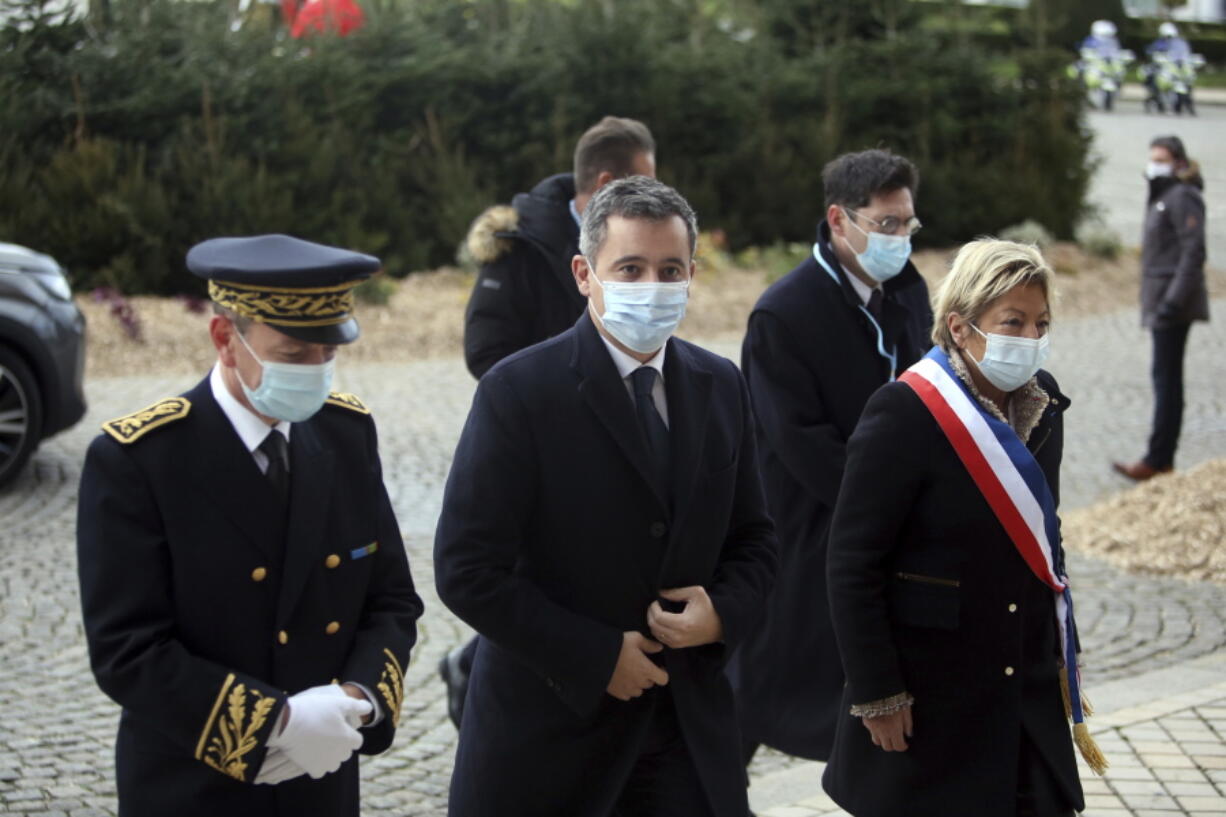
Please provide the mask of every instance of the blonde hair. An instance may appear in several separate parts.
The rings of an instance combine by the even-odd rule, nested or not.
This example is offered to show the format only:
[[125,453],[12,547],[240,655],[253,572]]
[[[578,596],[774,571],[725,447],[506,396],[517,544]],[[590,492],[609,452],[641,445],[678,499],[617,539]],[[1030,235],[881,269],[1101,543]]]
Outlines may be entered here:
[[1034,285],[1041,287],[1050,309],[1054,293],[1054,275],[1036,246],[991,238],[981,238],[964,245],[953,260],[950,271],[940,283],[933,297],[933,342],[948,352],[956,346],[947,324],[948,315],[955,313],[975,324],[992,302],[1019,286]]

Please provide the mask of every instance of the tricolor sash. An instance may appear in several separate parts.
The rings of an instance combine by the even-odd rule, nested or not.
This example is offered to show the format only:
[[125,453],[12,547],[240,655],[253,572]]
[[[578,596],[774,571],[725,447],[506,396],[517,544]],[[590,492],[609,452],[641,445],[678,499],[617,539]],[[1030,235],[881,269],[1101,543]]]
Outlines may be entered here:
[[1052,589],[1066,674],[1069,712],[1074,724],[1074,737],[1088,764],[1101,775],[1107,764],[1089,736],[1080,688],[1072,597],[1067,577],[1059,573],[1063,566],[1057,563],[1059,529],[1054,500],[1042,468],[1014,430],[984,409],[953,370],[947,354],[936,346],[897,379],[913,389],[935,419],[1022,558],[1037,578]]

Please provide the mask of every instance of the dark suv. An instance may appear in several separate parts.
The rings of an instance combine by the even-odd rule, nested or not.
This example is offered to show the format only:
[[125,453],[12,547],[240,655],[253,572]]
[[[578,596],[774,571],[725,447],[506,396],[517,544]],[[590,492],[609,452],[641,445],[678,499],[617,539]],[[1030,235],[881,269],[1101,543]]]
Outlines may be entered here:
[[42,440],[80,421],[86,409],[83,391],[84,348],[84,318],[73,302],[70,289],[61,267],[54,259],[21,246],[0,242],[0,486],[13,479]]

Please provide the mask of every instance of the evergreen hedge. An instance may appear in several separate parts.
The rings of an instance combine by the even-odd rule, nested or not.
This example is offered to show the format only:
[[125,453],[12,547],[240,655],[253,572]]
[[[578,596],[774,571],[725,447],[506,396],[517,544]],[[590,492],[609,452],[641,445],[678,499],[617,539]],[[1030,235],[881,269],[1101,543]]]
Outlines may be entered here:
[[657,137],[659,174],[691,198],[706,229],[721,227],[734,247],[810,240],[821,211],[820,168],[843,151],[883,145],[910,156],[922,170],[918,206],[928,244],[952,244],[1031,218],[1068,237],[1081,214],[1090,168],[1080,92],[1064,76],[1065,54],[1020,47],[1010,55],[1020,70],[1003,72],[976,42],[920,29],[914,2],[885,0],[854,4],[820,0],[368,0],[367,26],[350,36],[288,40],[272,6],[256,5],[246,17],[234,18],[234,3],[112,0],[106,24],[49,15],[43,0],[19,0],[24,13],[0,31],[0,237],[51,253],[73,271],[78,288],[108,285],[129,293],[184,291],[196,285],[181,269],[185,249],[207,236],[281,231],[379,254],[393,276],[450,262],[473,216],[569,164],[574,141],[585,127],[609,112],[643,119]]

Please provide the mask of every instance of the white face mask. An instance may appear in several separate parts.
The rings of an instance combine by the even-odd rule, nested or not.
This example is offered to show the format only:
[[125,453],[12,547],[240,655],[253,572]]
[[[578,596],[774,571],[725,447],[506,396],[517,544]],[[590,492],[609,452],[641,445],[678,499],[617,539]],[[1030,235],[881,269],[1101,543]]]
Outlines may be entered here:
[[599,320],[609,333],[626,348],[642,354],[654,353],[665,344],[684,317],[688,300],[689,282],[603,282],[595,275],[595,265],[588,261],[590,277],[603,291],[604,311]]
[[1038,338],[1025,338],[984,332],[970,323],[974,330],[985,337],[987,341],[983,359],[976,362],[971,354],[966,355],[992,385],[1005,392],[1013,392],[1031,379],[1038,371],[1049,356],[1049,335],[1045,334]]
[[289,422],[300,422],[309,418],[319,411],[329,395],[335,360],[330,360],[321,364],[292,364],[262,361],[254,352],[241,333],[236,331],[239,339],[254,359],[262,366],[262,376],[259,386],[254,389],[249,388],[239,374],[239,382],[252,407],[260,414]]
[[1152,161],[1147,164],[1145,172],[1146,178],[1151,180],[1172,175],[1173,171],[1173,167],[1171,163],[1153,162]]
[[856,256],[857,261],[866,274],[876,281],[882,283],[898,275],[904,267],[911,253],[911,239],[909,235],[903,236],[889,235],[877,232],[869,232],[860,227],[848,213],[846,221],[867,237],[866,250],[862,253],[856,253],[849,240],[844,238],[848,246]]

